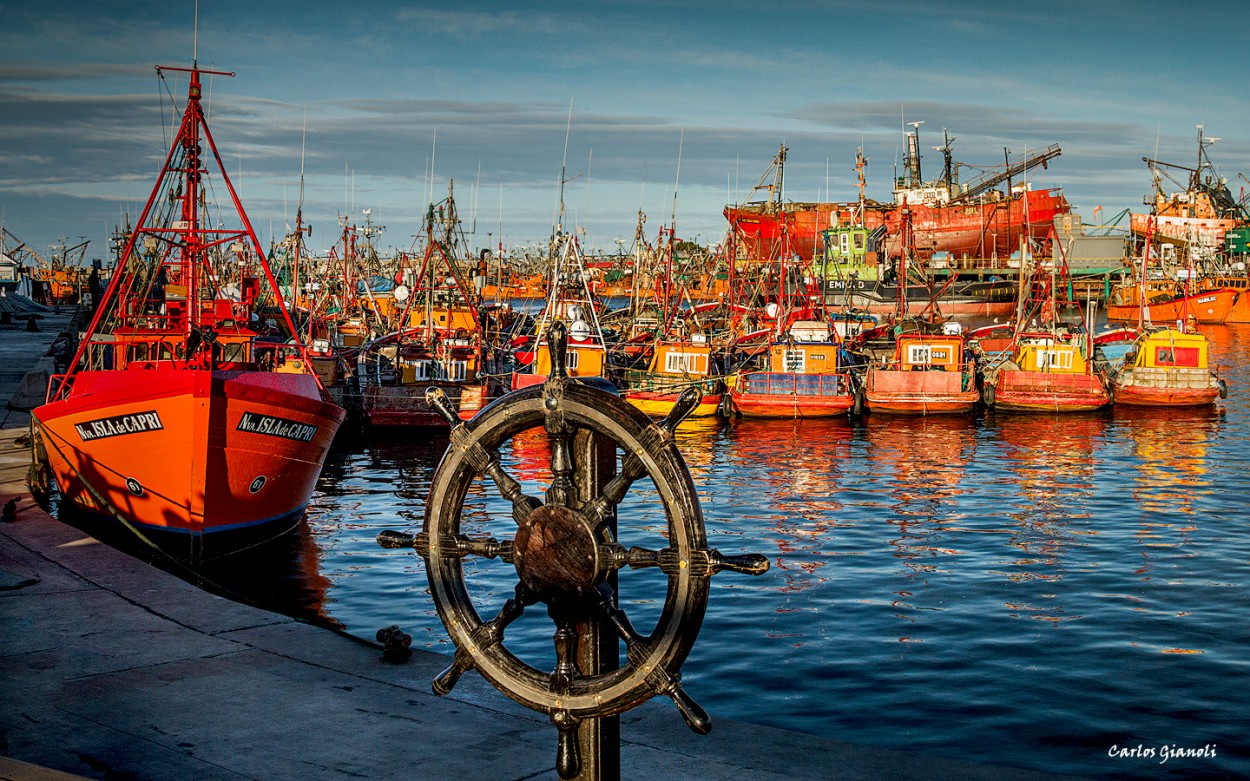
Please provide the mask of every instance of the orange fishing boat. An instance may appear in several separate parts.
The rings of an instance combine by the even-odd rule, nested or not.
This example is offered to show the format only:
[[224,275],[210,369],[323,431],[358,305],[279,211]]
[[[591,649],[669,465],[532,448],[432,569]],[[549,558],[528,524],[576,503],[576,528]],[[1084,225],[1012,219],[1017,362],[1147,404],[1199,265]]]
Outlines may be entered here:
[[1104,373],[1095,361],[1095,345],[1088,326],[1093,317],[1082,313],[1078,323],[1060,322],[1060,299],[1067,296],[1064,286],[1057,284],[1057,269],[1033,265],[1025,255],[1020,280],[1021,289],[1011,345],[1008,349],[991,355],[985,344],[994,337],[981,337],[979,347],[984,357],[980,363],[982,399],[987,407],[996,410],[1063,413],[1097,410],[1109,404],[1110,396]]
[[624,389],[620,393],[628,402],[651,417],[663,417],[669,414],[685,389],[693,385],[701,387],[702,399],[688,417],[709,417],[717,414],[723,398],[724,384],[716,363],[711,344],[705,334],[694,334],[685,339],[663,341],[655,345],[655,351],[647,370],[625,370],[623,374]]
[[1159,266],[1153,279],[1149,270],[1152,256],[1152,240],[1154,236],[1152,217],[1147,222],[1144,242],[1135,280],[1124,280],[1114,288],[1106,306],[1106,316],[1109,321],[1130,321],[1139,323],[1184,323],[1191,319],[1202,324],[1223,324],[1242,295],[1238,287],[1215,287],[1207,285],[1190,284],[1194,277],[1192,265],[1195,256],[1190,252],[1191,268],[1180,278],[1158,277],[1162,272],[1162,259],[1158,259]]
[[1159,324],[1192,319],[1200,324],[1220,324],[1225,323],[1243,291],[1233,287],[1224,287],[1190,291],[1180,282],[1168,280],[1150,280],[1144,286],[1139,283],[1117,284],[1106,304],[1106,316],[1109,321],[1126,322],[1146,321]]
[[996,410],[1035,412],[1076,412],[1100,409],[1111,401],[1103,376],[1095,370],[1086,341],[1073,335],[1039,333],[1018,335],[1012,358],[1004,363],[988,367],[983,371],[982,392],[985,405]]
[[[260,243],[227,176],[201,107],[201,75],[234,75],[193,67],[165,68],[190,74],[188,100],[178,132],[138,223],[126,242],[116,270],[66,374],[51,377],[47,403],[33,410],[32,422],[66,507],[121,524],[156,542],[171,543],[195,561],[233,552],[293,528],[309,500],[345,411],[328,400],[302,343],[261,342],[253,326],[262,307],[296,333]],[[207,194],[228,191],[233,209],[215,209]]]
[[483,331],[470,281],[456,258],[467,257],[467,246],[452,193],[428,210],[424,229],[425,247],[420,267],[415,274],[401,269],[400,277],[414,286],[400,285],[394,289],[392,298],[405,308],[400,314],[406,326],[363,345],[357,356],[357,381],[361,398],[361,413],[365,424],[374,427],[447,427],[447,421],[425,401],[428,389],[438,386],[463,419],[471,418],[497,391],[496,384],[485,374]]
[[894,355],[881,363],[870,364],[866,374],[864,392],[866,407],[872,412],[914,414],[962,413],[971,411],[981,399],[977,385],[975,365],[965,354],[965,344],[962,334],[954,331],[947,333],[912,332],[897,335]]
[[575,236],[564,232],[558,226],[551,247],[551,265],[547,299],[532,336],[524,337],[516,356],[518,366],[512,375],[511,389],[515,390],[544,382],[551,371],[553,364],[546,332],[557,323],[567,330],[568,337],[565,364],[569,376],[577,378],[597,378],[604,387],[612,385],[607,379],[606,345],[599,319],[599,307],[588,286],[585,261]]
[[767,370],[744,372],[729,378],[729,392],[733,410],[740,416],[763,418],[807,418],[830,417],[848,413],[856,406],[856,395],[851,374],[842,357],[842,346],[828,323],[821,321],[795,321],[783,337],[769,344]]

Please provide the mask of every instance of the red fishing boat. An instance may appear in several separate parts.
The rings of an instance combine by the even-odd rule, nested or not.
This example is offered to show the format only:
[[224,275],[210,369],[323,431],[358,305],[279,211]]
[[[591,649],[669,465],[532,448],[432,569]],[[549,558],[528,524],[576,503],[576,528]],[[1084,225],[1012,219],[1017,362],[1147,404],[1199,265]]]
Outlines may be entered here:
[[[805,261],[820,256],[823,231],[841,225],[861,225],[870,233],[884,227],[884,236],[874,252],[884,258],[900,255],[905,211],[913,226],[916,250],[923,259],[942,251],[956,259],[1006,257],[1018,248],[1025,235],[1042,242],[1048,236],[1056,216],[1070,212],[1070,206],[1060,189],[1032,189],[1013,179],[1061,154],[1057,145],[1008,160],[1002,168],[967,182],[958,183],[948,141],[942,149],[946,162],[944,177],[926,182],[921,177],[918,128],[906,134],[907,151],[904,176],[898,179],[892,204],[863,199],[851,202],[784,202],[782,196],[786,151],[784,145],[755,190],[768,192],[767,200],[727,206],[723,212],[750,256],[774,258],[785,236],[792,251]],[[1009,185],[1007,192],[995,188],[1004,183]]]
[[987,407],[995,410],[1035,412],[1080,412],[1100,409],[1111,401],[1103,368],[1097,365],[1094,342],[1089,325],[1093,314],[1081,312],[1078,321],[1070,323],[1060,320],[1061,304],[1070,304],[1065,287],[1058,281],[1067,274],[1066,268],[1045,268],[1026,255],[1023,259],[1020,280],[1021,290],[1011,343],[1002,351],[991,351],[987,345],[994,341],[992,331],[976,333],[981,354],[980,369],[982,398]]
[[1143,324],[1185,323],[1191,320],[1204,324],[1223,324],[1241,296],[1242,290],[1234,286],[1225,287],[1191,284],[1195,276],[1193,265],[1194,255],[1190,252],[1188,269],[1173,269],[1177,276],[1170,276],[1162,258],[1152,258],[1152,241],[1155,236],[1152,219],[1148,220],[1140,259],[1137,263],[1137,278],[1122,280],[1113,290],[1105,308],[1108,321],[1131,321]]
[[999,411],[1047,412],[1077,412],[1098,410],[1111,401],[1104,377],[1095,368],[1089,357],[1091,350],[1087,339],[1080,334],[1053,333],[1018,334],[1012,358],[1004,362],[983,369],[982,392],[986,406]]
[[[309,500],[345,411],[328,400],[301,342],[261,341],[256,325],[271,319],[284,325],[288,335],[297,334],[258,239],[227,176],[201,105],[201,75],[234,75],[193,67],[157,69],[189,73],[188,99],[177,134],[141,216],[125,245],[116,270],[65,374],[51,377],[47,402],[33,411],[33,423],[66,507],[121,524],[156,542],[172,543],[196,561],[239,550],[293,528]],[[231,206],[218,210],[206,196],[227,191]]]
[[976,367],[966,352],[963,334],[953,329],[938,333],[919,331],[898,334],[893,354],[869,365],[866,373],[864,390],[866,406],[872,412],[915,414],[962,413],[971,411],[980,400],[980,393],[976,385]]
[[370,427],[447,427],[447,421],[426,402],[426,392],[433,387],[441,388],[462,418],[469,419],[502,389],[485,373],[483,329],[478,312],[478,300],[462,266],[469,253],[451,188],[446,199],[428,208],[424,229],[425,249],[418,269],[401,268],[397,276],[404,282],[393,289],[391,297],[403,310],[397,314],[404,327],[364,344],[357,355],[357,378],[363,422]]
[[760,370],[743,371],[731,377],[728,382],[733,411],[739,416],[757,418],[820,418],[846,414],[856,407],[857,398],[850,370],[844,359],[842,346],[828,322],[816,320],[795,321],[768,345],[767,364]]
[[1189,291],[1183,282],[1171,280],[1150,280],[1144,286],[1137,283],[1124,283],[1115,287],[1106,306],[1106,316],[1109,321],[1121,322],[1126,321],[1134,322],[1142,320],[1157,324],[1183,322],[1191,319],[1202,324],[1224,324],[1243,291],[1229,287]]

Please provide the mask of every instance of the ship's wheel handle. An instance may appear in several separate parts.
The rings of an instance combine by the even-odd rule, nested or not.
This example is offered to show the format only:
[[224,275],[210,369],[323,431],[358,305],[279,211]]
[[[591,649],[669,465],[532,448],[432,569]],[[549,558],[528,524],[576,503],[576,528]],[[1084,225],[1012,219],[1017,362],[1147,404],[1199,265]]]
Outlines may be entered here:
[[[413,547],[425,559],[431,595],[456,650],[452,664],[432,682],[435,694],[448,694],[464,672],[474,669],[516,702],[549,715],[560,733],[556,764],[562,778],[573,778],[580,770],[576,733],[581,720],[616,715],[661,694],[672,698],[689,727],[705,735],[711,728],[710,716],[682,689],[680,669],[698,634],[706,608],[711,576],[723,570],[759,575],[768,570],[768,560],[760,554],[725,556],[707,546],[704,522],[696,491],[672,434],[676,426],[702,399],[697,387],[688,388],[666,419],[654,422],[619,397],[568,378],[565,368],[566,328],[558,321],[547,332],[554,367],[545,383],[502,396],[467,422],[461,421],[440,389],[430,389],[426,401],[451,423],[450,442],[432,480],[422,533],[381,532],[377,541],[385,547]],[[626,547],[615,538],[609,521],[634,482],[645,477],[651,480],[662,501],[667,522],[666,544],[659,548]],[[667,580],[667,593],[658,620],[649,635],[637,630],[619,605],[609,575],[622,568],[656,568]],[[543,497],[529,496],[501,464],[499,446],[521,433],[543,426],[551,445],[551,481]],[[517,532],[512,540],[467,536],[460,531],[465,494],[478,475],[488,476],[510,508]],[[471,601],[461,563],[466,556],[496,557],[514,565],[518,578],[514,593],[491,619],[483,621]],[[554,623],[555,669],[539,670],[510,653],[505,644],[506,628],[527,609],[542,602]],[[583,502],[573,459],[573,437],[586,429],[616,444],[622,454],[619,473],[601,486],[597,496]],[[618,668],[584,675],[576,665],[578,619],[593,614],[612,627],[626,647],[625,660]]]

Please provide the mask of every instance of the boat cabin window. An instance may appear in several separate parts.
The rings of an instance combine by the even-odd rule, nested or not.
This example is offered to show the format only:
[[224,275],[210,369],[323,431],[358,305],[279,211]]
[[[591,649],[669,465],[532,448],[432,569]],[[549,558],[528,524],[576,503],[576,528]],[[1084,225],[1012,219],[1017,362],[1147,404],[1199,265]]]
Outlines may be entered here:
[[227,342],[221,344],[221,351],[218,359],[227,362],[237,362],[242,363],[250,360],[247,342]]
[[671,351],[666,354],[665,372],[671,373],[697,374],[702,375],[707,374],[707,356],[699,353],[686,353]]
[[948,366],[955,363],[952,346],[948,344],[908,344],[905,363],[913,365],[925,365]]
[[1199,367],[1199,348],[1192,347],[1158,346],[1155,352],[1155,362],[1156,366],[1181,367]]
[[1039,371],[1045,371],[1053,369],[1060,370],[1071,370],[1073,367],[1073,353],[1069,351],[1042,350],[1037,353]]
[[447,379],[451,381],[464,381],[467,377],[467,367],[468,365],[466,361],[449,361],[444,364]]
[[802,350],[786,350],[784,357],[784,368],[786,372],[804,373],[806,364],[806,352]]
[[126,349],[126,363],[160,360],[181,360],[185,355],[185,345],[181,342],[173,343],[165,341],[157,342],[142,342],[130,344]]
[[412,381],[423,381],[432,379],[432,371],[433,361],[429,360],[404,361],[405,379]]

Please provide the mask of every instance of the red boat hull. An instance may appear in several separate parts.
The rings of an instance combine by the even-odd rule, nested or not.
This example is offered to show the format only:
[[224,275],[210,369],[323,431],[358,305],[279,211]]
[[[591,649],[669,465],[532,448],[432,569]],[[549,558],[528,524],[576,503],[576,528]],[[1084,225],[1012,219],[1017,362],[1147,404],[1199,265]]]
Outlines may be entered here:
[[1001,371],[992,392],[992,401],[987,397],[987,403],[997,410],[1045,412],[1076,412],[1097,410],[1110,403],[1110,396],[1099,377],[1089,374],[1070,374],[1016,370]]
[[393,386],[368,386],[361,393],[361,410],[365,424],[371,427],[415,427],[447,428],[450,424],[436,411],[426,403],[425,395],[427,388],[436,386],[442,388],[461,419],[470,419],[488,402],[487,388],[482,385],[461,385],[432,382]]
[[[1056,216],[1069,213],[1070,206],[1060,189],[1026,191],[1011,198],[943,205],[908,204],[917,252],[923,257],[939,251],[948,252],[954,257],[988,258],[994,256],[1005,257],[1017,249],[1026,225],[1031,238],[1043,240],[1048,237]],[[777,257],[784,236],[788,239],[791,251],[806,261],[819,256],[822,250],[821,233],[833,224],[855,224],[858,203],[792,203],[783,205],[780,211],[770,211],[759,205],[727,206],[724,213],[730,224],[746,243],[748,253],[760,258]],[[900,205],[871,203],[865,209],[863,225],[871,231],[884,224],[887,230],[884,253],[891,256],[899,255],[902,232],[903,214]]]
[[871,412],[910,414],[964,413],[972,410],[980,400],[980,393],[974,388],[966,391],[962,389],[964,375],[960,372],[934,371],[905,371],[873,368],[867,374],[865,393],[866,405]]
[[167,368],[79,372],[68,397],[39,407],[32,413],[63,501],[90,514],[119,521],[147,532],[164,532],[189,538],[216,535],[276,536],[294,526],[312,494],[331,443],[345,414],[339,406],[323,401],[313,376],[303,374],[183,369]]
[[1218,388],[1204,389],[1160,388],[1149,388],[1129,385],[1116,387],[1114,401],[1116,405],[1155,407],[1204,406],[1214,404],[1219,394]]
[[1122,303],[1108,302],[1105,315],[1109,321],[1136,322],[1140,320],[1156,323],[1169,323],[1191,319],[1202,324],[1224,324],[1239,298],[1241,291],[1233,288],[1221,288],[1147,302],[1144,306],[1137,303]]

